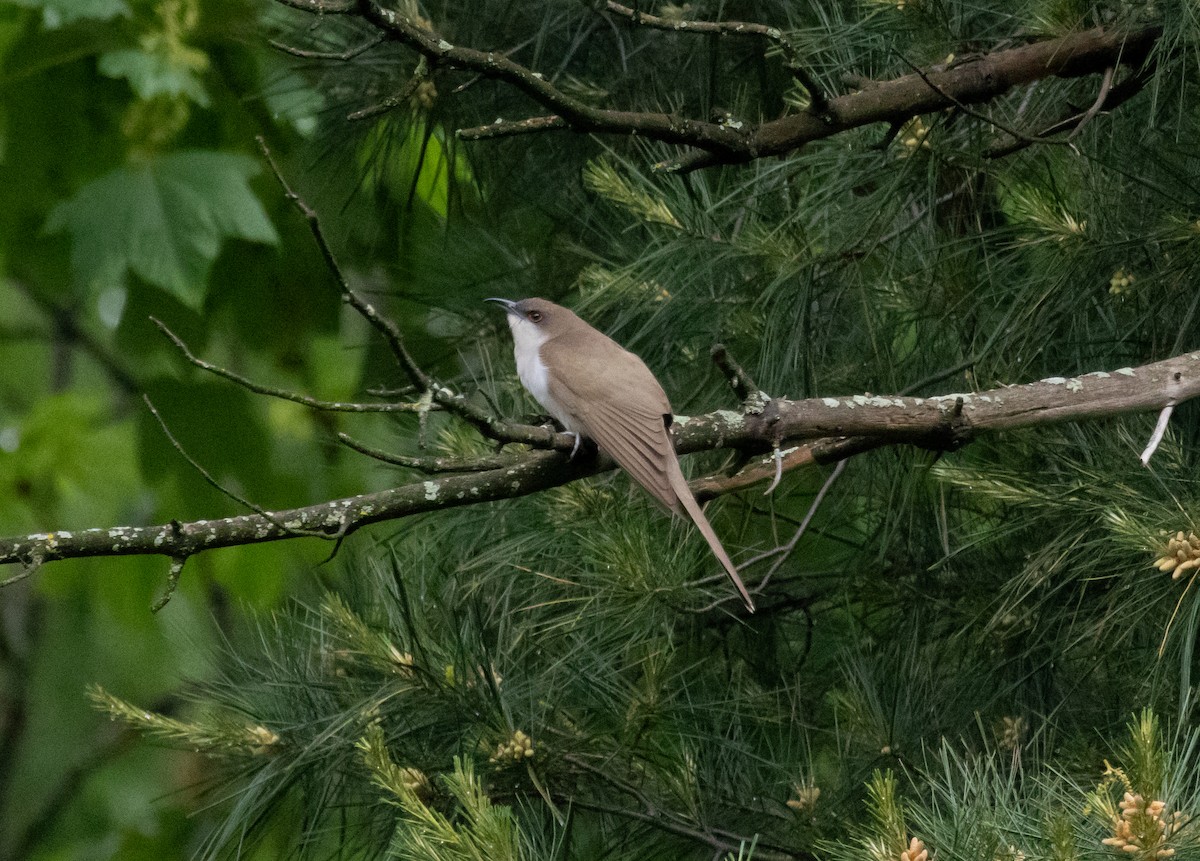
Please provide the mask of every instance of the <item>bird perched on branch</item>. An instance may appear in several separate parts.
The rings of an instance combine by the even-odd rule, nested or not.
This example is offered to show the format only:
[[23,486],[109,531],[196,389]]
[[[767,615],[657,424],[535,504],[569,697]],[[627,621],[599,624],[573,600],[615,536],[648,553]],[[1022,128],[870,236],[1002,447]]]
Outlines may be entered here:
[[727,573],[747,608],[753,613],[755,606],[735,567],[685,481],[669,432],[673,417],[669,400],[656,378],[642,360],[562,306],[540,298],[519,300],[488,299],[503,306],[514,338],[514,351],[519,379],[537,402],[577,440],[571,456],[575,455],[582,437],[592,440],[652,496],[672,512],[692,519]]

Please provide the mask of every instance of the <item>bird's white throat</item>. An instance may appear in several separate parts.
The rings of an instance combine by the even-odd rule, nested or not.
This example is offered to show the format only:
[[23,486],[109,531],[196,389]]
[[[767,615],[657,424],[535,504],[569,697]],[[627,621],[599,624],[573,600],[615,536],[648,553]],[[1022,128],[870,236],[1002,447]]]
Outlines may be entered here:
[[549,370],[541,358],[540,349],[547,339],[546,332],[525,318],[509,313],[507,320],[513,335],[515,360],[520,381],[546,411],[569,431],[575,430],[572,419],[551,396],[549,386]]

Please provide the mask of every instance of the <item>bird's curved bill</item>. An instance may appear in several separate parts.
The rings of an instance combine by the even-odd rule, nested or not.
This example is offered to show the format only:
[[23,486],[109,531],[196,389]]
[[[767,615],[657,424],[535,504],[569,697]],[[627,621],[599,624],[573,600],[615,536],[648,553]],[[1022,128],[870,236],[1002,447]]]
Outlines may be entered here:
[[493,298],[486,298],[484,301],[497,303],[501,305],[509,312],[515,312],[516,301],[502,298]]

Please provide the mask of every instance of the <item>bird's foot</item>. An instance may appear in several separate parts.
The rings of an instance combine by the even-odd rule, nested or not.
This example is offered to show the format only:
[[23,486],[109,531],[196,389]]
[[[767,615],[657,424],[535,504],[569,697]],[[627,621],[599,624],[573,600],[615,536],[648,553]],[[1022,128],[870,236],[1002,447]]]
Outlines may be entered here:
[[566,431],[574,436],[574,443],[568,459],[573,460],[578,452],[581,445],[582,438],[579,432]]

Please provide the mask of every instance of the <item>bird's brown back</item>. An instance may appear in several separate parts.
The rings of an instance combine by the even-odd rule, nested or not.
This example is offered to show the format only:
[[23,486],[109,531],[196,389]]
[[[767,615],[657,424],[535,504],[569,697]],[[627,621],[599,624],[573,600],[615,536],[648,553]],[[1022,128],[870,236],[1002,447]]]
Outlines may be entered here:
[[669,479],[668,464],[676,458],[667,427],[667,420],[671,413],[670,403],[660,384],[639,357],[627,351],[603,334],[575,318],[571,325],[541,346],[542,361],[556,370],[550,381],[551,396],[570,413],[583,435],[591,439],[661,503],[673,511],[678,509],[678,499]]

